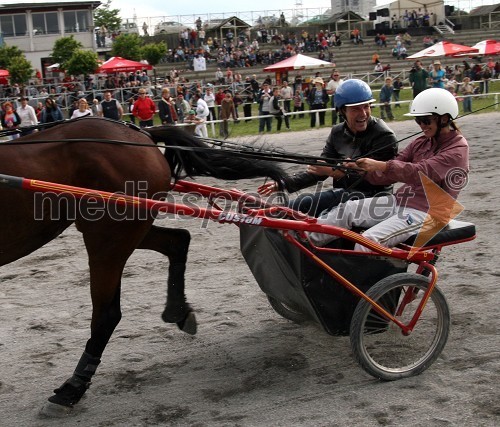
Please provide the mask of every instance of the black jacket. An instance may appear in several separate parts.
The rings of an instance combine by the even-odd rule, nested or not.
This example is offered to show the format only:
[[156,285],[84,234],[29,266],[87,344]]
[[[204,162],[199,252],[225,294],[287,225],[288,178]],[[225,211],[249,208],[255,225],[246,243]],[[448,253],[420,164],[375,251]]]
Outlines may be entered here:
[[[346,122],[336,125],[332,129],[322,153],[321,157],[336,159],[356,158],[366,156],[377,160],[386,161],[394,158],[397,153],[397,140],[393,132],[384,122],[379,119],[371,117],[366,130],[359,134],[354,135],[347,126]],[[335,188],[343,188],[352,191],[362,192],[365,196],[370,197],[381,192],[391,192],[393,186],[373,185],[365,180],[360,180],[357,174],[352,175],[346,174],[343,178],[333,183]],[[291,176],[285,180],[285,186],[288,192],[294,192],[325,180],[327,176],[319,176],[306,172],[302,172]]]
[[[177,118],[173,117],[172,112],[168,103],[162,99],[158,102],[158,104],[159,116],[161,120],[162,124],[174,124],[176,119]],[[174,108],[175,110],[175,105]]]

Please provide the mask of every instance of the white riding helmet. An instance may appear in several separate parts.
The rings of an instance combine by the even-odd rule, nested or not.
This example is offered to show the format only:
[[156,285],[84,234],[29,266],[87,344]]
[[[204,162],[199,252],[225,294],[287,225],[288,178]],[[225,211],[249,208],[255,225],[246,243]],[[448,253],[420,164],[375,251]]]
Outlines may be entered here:
[[404,115],[407,116],[427,116],[433,114],[442,115],[449,114],[452,120],[458,116],[459,112],[459,108],[456,99],[448,90],[440,88],[431,88],[423,91],[416,96],[410,106],[410,112]]

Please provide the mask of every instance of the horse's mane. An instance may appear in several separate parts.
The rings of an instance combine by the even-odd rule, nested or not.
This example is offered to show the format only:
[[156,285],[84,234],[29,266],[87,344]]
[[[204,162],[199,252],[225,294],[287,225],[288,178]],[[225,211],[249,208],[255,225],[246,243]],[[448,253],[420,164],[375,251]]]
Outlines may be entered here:
[[[286,176],[282,169],[271,161],[260,160],[240,157],[234,155],[234,151],[229,152],[223,149],[214,148],[181,128],[172,126],[160,126],[146,129],[155,143],[163,142],[165,146],[165,156],[171,168],[174,179],[182,178],[182,173],[189,176],[205,175],[227,180],[232,180],[267,176],[281,184]],[[185,149],[174,149],[180,147]]]

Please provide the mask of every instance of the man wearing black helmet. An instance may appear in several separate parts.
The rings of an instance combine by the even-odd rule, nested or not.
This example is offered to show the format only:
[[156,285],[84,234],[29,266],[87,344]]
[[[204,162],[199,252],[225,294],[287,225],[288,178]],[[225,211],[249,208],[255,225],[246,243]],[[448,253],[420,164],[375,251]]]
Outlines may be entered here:
[[[371,105],[374,101],[370,87],[363,81],[356,79],[344,81],[337,89],[334,96],[334,102],[338,111],[346,121],[333,126],[321,156],[330,159],[350,159],[362,157],[369,157],[377,160],[386,161],[394,158],[397,152],[397,140],[392,130],[381,120],[371,116]],[[373,196],[380,193],[391,193],[392,187],[385,185],[373,185],[356,174],[349,174],[331,166],[308,166],[306,171],[291,176],[285,180],[285,187],[288,192],[294,192],[313,185],[330,177],[333,181],[333,188],[313,194],[303,194],[289,203],[290,208],[318,217],[324,210],[333,208],[350,197],[360,198]],[[275,182],[269,182],[257,188],[260,195],[269,195],[278,189]]]

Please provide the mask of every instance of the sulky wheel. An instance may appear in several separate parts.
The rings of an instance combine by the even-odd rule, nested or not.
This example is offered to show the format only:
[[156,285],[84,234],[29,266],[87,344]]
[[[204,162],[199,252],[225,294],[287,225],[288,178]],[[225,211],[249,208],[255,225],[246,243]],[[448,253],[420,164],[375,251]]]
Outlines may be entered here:
[[[450,317],[448,305],[444,296],[438,288],[436,286],[411,334],[404,335],[399,327],[393,322],[389,322],[381,315],[375,311],[369,303],[362,299],[357,305],[351,323],[350,334],[351,346],[355,357],[365,371],[377,378],[388,381],[408,377],[419,374],[429,367],[440,354],[446,343],[450,326]],[[397,317],[404,324],[408,324],[412,318],[428,286],[428,278],[421,275],[409,273],[403,273],[390,276],[378,282],[367,292],[368,296]],[[398,313],[405,295],[411,296],[402,313]]]
[[290,305],[284,303],[268,295],[267,296],[268,300],[272,308],[280,315],[286,319],[292,321],[296,323],[302,323],[309,319],[306,315],[296,308]]

